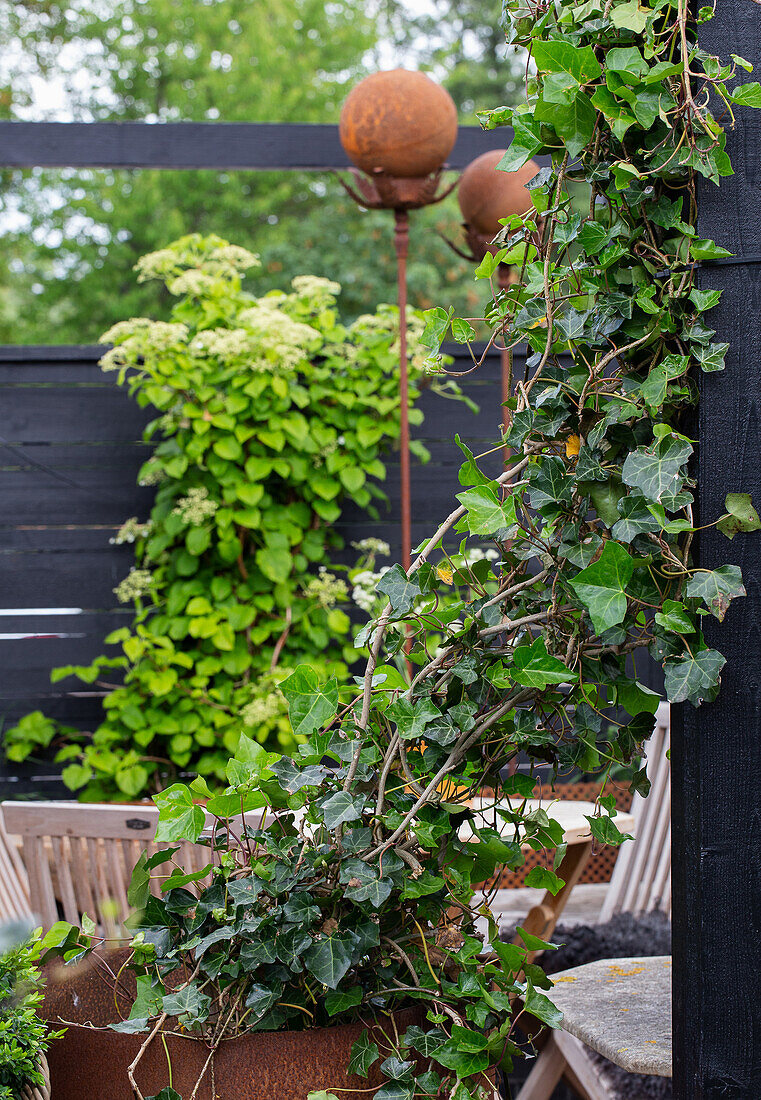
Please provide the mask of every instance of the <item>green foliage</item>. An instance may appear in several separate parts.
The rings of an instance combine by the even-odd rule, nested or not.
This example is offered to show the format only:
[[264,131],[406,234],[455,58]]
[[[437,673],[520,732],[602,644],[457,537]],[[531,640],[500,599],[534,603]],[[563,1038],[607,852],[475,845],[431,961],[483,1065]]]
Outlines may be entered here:
[[44,1081],[39,1062],[58,1033],[49,1035],[47,1025],[37,1016],[37,1007],[42,999],[38,964],[40,956],[39,936],[37,935],[11,945],[4,943],[0,959],[0,1100],[17,1100],[28,1086],[42,1086]]
[[[346,700],[328,679],[299,667],[283,687],[293,723],[311,729],[291,760],[266,758],[242,743],[230,764],[224,806],[206,837],[215,867],[210,885],[168,888],[161,899],[146,898],[130,965],[175,1019],[212,1045],[221,1040],[221,1013],[230,1032],[312,1026],[372,1016],[418,1002],[426,1009],[425,1025],[366,1033],[354,1045],[349,1068],[365,1075],[377,1062],[386,1079],[374,1100],[412,1100],[415,1094],[471,1100],[494,1096],[491,1072],[521,1054],[512,1037],[514,999],[540,1021],[558,1028],[561,1016],[545,992],[552,985],[527,954],[554,947],[520,930],[522,945],[502,943],[481,885],[499,868],[521,866],[524,848],[563,850],[563,830],[548,808],[527,804],[535,774],[506,775],[520,752],[535,766],[609,772],[646,794],[641,748],[653,729],[656,698],[628,673],[627,659],[646,646],[663,662],[668,698],[697,704],[716,697],[724,657],[706,645],[700,626],[707,613],[721,620],[744,590],[738,568],[697,569],[691,559],[693,486],[681,416],[695,398],[694,375],[714,334],[700,317],[714,299],[694,293],[692,260],[721,251],[695,236],[694,174],[716,180],[729,171],[721,129],[707,108],[734,70],[701,52],[685,10],[664,0],[559,1],[538,20],[523,0],[505,0],[511,40],[535,53],[527,105],[493,113],[494,123],[512,119],[516,132],[508,164],[545,152],[553,161],[529,186],[532,209],[505,227],[506,244],[523,249],[520,281],[496,295],[487,316],[500,338],[530,346],[526,375],[519,378],[506,443],[514,452],[503,475],[492,481],[465,448],[460,502],[406,571],[394,566],[377,587],[388,600],[355,644],[371,643],[365,673]],[[163,834],[179,840],[199,837],[192,789],[179,785],[158,801]],[[588,825],[598,842],[622,843],[612,799],[601,799]],[[759,523],[748,498],[738,493],[719,519],[730,535]],[[556,892],[563,886],[557,867],[539,866],[529,880]],[[429,318],[428,343],[443,338],[453,314],[442,310]],[[495,558],[467,556],[472,534],[493,540]],[[91,949],[87,934],[74,944],[69,931],[63,939],[65,954]],[[443,542],[453,529],[467,533],[454,558]],[[400,682],[385,671],[401,656],[411,674]],[[146,1032],[161,1013],[156,999],[138,1023]],[[150,859],[137,869],[135,890],[144,894]],[[586,187],[584,207],[571,201],[570,184]],[[270,813],[249,816],[247,798]],[[420,1074],[417,1055],[431,1064]]]
[[[339,690],[333,678],[319,704],[287,717],[280,683],[304,681],[305,694],[323,674],[342,675],[358,655],[349,637],[350,619],[338,605],[348,601],[348,584],[328,570],[331,553],[343,544],[334,529],[347,499],[370,512],[385,498],[378,481],[385,476],[383,453],[399,434],[397,312],[385,306],[345,327],[336,311],[337,284],[307,276],[294,278],[291,291],[254,298],[241,289],[241,274],[257,258],[219,239],[192,236],[141,260],[140,279],[159,279],[177,299],[170,323],[140,318],[117,323],[103,339],[114,344],[101,361],[141,404],[158,410],[145,435],[155,446],[141,473],[141,482],[159,486],[148,523],[128,520],[114,541],[135,543],[136,566],[115,591],[121,601],[135,605],[135,623],[108,636],[118,655],[98,657],[91,666],[56,669],[54,680],[74,674],[86,683],[113,685],[114,675],[124,679],[105,699],[106,719],[86,743],[70,730],[63,733],[64,781],[89,796],[135,797],[167,783],[178,769],[193,769],[212,779],[225,780],[228,758],[245,728],[259,741],[290,749],[335,712]],[[9,755],[17,761],[51,743],[54,725],[39,712],[24,718],[8,735]],[[423,374],[413,350],[411,404],[417,396]],[[421,323],[414,313],[409,323],[412,348]],[[307,662],[313,667],[290,674],[294,666]]]

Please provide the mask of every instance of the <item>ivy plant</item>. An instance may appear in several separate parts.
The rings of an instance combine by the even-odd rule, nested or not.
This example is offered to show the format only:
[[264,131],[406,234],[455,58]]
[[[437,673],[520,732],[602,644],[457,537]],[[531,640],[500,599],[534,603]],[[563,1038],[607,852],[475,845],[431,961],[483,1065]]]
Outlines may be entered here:
[[[376,583],[386,605],[354,640],[370,654],[352,699],[309,664],[298,666],[282,684],[292,725],[306,737],[290,760],[243,739],[227,770],[228,788],[218,795],[198,780],[158,794],[160,841],[207,843],[211,881],[203,884],[177,865],[154,898],[151,878],[174,851],[140,860],[131,893],[139,912],[131,963],[142,992],[120,1029],[145,1033],[144,1049],[165,1028],[184,1026],[214,1049],[224,1034],[383,1019],[381,1043],[368,1032],[354,1045],[349,1069],[363,1076],[378,1067],[387,1083],[366,1090],[378,1100],[492,1100],[495,1072],[518,1055],[515,1004],[555,1028],[561,1019],[546,992],[551,984],[529,955],[553,946],[522,933],[513,944],[501,943],[484,884],[496,867],[520,867],[525,847],[562,850],[562,830],[550,811],[530,803],[537,765],[605,772],[613,766],[644,794],[649,784],[640,760],[660,698],[636,680],[636,656],[647,648],[662,662],[668,699],[698,705],[717,696],[723,657],[703,641],[703,617],[724,618],[744,589],[738,568],[698,569],[692,559],[694,487],[684,416],[696,399],[695,372],[721,368],[724,351],[706,317],[718,295],[695,283],[695,263],[722,254],[721,246],[696,236],[695,174],[716,181],[729,171],[722,130],[709,105],[761,104],[758,84],[733,85],[735,69],[702,52],[682,0],[563,0],[540,6],[505,0],[508,38],[530,52],[525,106],[492,112],[487,123],[513,122],[515,136],[503,167],[514,169],[536,154],[551,161],[529,185],[530,211],[506,224],[495,256],[478,270],[487,279],[501,258],[519,266],[520,280],[495,296],[487,317],[497,337],[529,346],[526,374],[517,378],[506,443],[514,453],[499,478],[490,478],[465,446],[457,505],[405,569],[395,564]],[[717,522],[728,539],[761,526],[749,498],[736,486]],[[621,844],[613,800],[601,798],[588,826],[601,843]],[[453,561],[452,533],[462,536],[458,553],[488,537],[498,560]],[[450,324],[450,314],[435,310],[428,317],[426,340],[434,353]],[[420,1009],[419,1023],[395,1030],[383,1015],[408,1004]],[[72,956],[92,947],[87,937],[63,928],[61,949]],[[310,1100],[334,1100],[346,1085],[343,1079]],[[541,878],[554,891],[563,883],[549,864]],[[486,788],[497,796],[478,809],[472,798]],[[401,656],[410,669],[402,683],[393,661]],[[509,774],[520,753],[529,768]]]
[[[384,502],[385,457],[399,436],[398,311],[385,305],[345,326],[338,312],[339,285],[313,276],[296,276],[289,291],[255,297],[242,287],[242,274],[259,263],[251,253],[217,238],[192,235],[140,260],[138,279],[159,279],[177,300],[170,323],[138,318],[117,323],[102,339],[113,346],[100,362],[144,406],[158,412],[144,433],[154,449],[140,472],[140,484],[156,486],[155,503],[146,522],[129,518],[112,541],[135,544],[135,565],[115,591],[120,601],[134,607],[134,621],[106,637],[117,654],[99,656],[88,666],[67,666],[53,670],[54,683],[73,675],[90,686],[113,688],[104,700],[105,719],[90,737],[58,728],[40,712],[27,716],[7,734],[8,757],[17,761],[54,743],[66,784],[87,798],[138,797],[167,783],[182,769],[219,779],[243,729],[268,745],[291,749],[302,736],[291,729],[279,685],[294,665],[308,660],[320,674],[342,676],[358,655],[351,642],[346,583],[330,569],[331,556],[343,545],[336,527],[347,500],[374,515]],[[427,377],[424,351],[412,357],[410,402],[413,406],[424,382],[457,395],[456,385]],[[415,348],[423,323],[414,311],[410,321],[410,345]],[[425,446],[413,440],[411,450],[425,461]],[[423,414],[412,406],[410,422],[419,425]]]

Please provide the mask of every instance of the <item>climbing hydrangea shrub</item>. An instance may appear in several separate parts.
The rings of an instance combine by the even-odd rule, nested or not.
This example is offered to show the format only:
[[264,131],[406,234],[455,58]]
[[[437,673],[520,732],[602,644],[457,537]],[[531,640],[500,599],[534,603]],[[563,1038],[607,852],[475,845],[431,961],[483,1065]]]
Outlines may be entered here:
[[[321,673],[343,675],[358,655],[351,644],[347,583],[330,570],[330,555],[343,544],[335,528],[347,499],[371,513],[385,498],[379,483],[385,476],[384,451],[399,437],[398,312],[387,305],[344,326],[338,311],[339,285],[318,277],[296,276],[289,290],[256,298],[242,289],[242,274],[259,262],[250,252],[213,237],[190,236],[139,261],[139,279],[160,279],[177,299],[170,322],[139,318],[117,323],[102,339],[113,345],[101,361],[142,405],[157,409],[145,435],[156,446],[140,473],[141,484],[157,486],[149,521],[127,520],[112,542],[135,544],[135,565],[114,591],[119,601],[136,609],[133,625],[112,632],[106,642],[121,649],[117,656],[101,656],[89,666],[57,668],[53,681],[74,674],[86,683],[114,688],[104,700],[106,719],[89,739],[66,733],[58,755],[66,784],[91,796],[138,796],[184,768],[219,778],[243,728],[257,739],[289,750],[295,744],[279,685],[295,664],[309,660]],[[37,713],[9,734],[9,755],[18,760],[57,736],[54,725]],[[411,314],[411,405],[426,374],[420,315]],[[423,415],[411,407],[410,422],[419,424]],[[412,447],[422,459],[426,449],[414,441]]]

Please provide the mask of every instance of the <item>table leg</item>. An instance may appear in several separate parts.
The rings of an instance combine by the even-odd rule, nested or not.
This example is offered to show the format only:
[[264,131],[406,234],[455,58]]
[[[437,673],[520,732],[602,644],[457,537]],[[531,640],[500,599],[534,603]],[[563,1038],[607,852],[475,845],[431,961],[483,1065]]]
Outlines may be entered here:
[[[545,940],[550,940],[556,925],[574,887],[583,873],[592,851],[593,840],[591,839],[569,845],[557,871],[558,876],[566,883],[554,897],[548,890],[539,904],[531,909],[521,926],[524,931]],[[532,961],[537,952],[529,952],[527,959],[528,963]],[[516,932],[515,943],[522,947],[522,941]]]

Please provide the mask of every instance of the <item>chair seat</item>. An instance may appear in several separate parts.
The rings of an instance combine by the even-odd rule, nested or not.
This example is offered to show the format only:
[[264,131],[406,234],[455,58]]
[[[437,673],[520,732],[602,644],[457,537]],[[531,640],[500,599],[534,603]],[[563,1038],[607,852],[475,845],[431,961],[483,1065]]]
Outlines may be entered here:
[[554,987],[550,994],[552,1001],[563,1013],[562,1029],[628,1072],[667,1077],[672,1076],[671,985],[671,956],[658,956],[600,960],[553,975]]

